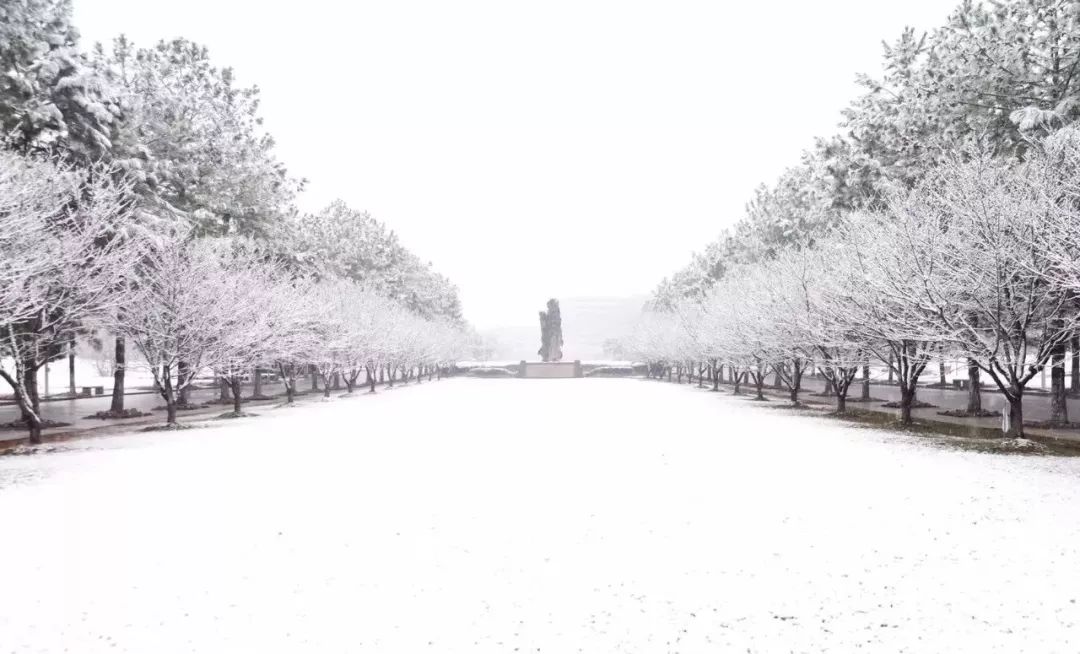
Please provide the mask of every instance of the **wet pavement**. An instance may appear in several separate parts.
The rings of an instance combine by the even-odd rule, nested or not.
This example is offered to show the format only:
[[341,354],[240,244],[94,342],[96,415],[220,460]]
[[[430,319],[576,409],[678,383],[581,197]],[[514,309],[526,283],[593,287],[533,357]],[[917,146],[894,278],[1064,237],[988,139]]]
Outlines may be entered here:
[[[67,426],[44,430],[45,435],[56,432],[98,428],[114,425],[131,425],[133,419],[102,420],[88,417],[100,411],[107,411],[111,405],[111,394],[86,398],[52,400],[42,402],[41,408],[43,419],[69,424]],[[159,416],[164,422],[164,412],[153,410],[164,405],[161,396],[155,391],[140,390],[125,395],[125,409],[136,409]],[[218,399],[219,388],[204,386],[190,391],[191,403],[199,404]],[[0,423],[9,423],[20,419],[20,411],[15,404],[0,405]],[[275,396],[284,394],[284,387],[281,383],[263,382],[261,390],[262,395]],[[26,437],[26,431],[19,430],[0,429],[0,441],[18,440]],[[310,382],[306,377],[297,381],[298,388],[302,391],[310,388]],[[243,395],[250,395],[251,385],[245,385]],[[345,389],[338,389],[334,393],[342,393]],[[221,405],[214,405],[212,409],[218,409]],[[185,413],[180,413],[181,421]],[[142,423],[147,419],[137,419]]]

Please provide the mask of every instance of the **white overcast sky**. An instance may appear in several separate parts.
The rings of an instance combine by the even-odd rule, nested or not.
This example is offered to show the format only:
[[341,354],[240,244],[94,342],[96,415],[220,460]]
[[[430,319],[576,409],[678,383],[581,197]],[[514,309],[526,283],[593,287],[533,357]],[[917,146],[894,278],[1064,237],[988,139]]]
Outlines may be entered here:
[[840,111],[856,93],[855,73],[880,71],[881,40],[893,41],[907,24],[923,30],[941,24],[957,0],[799,0],[760,2],[550,0],[546,2],[363,0],[74,0],[77,24],[87,45],[124,33],[141,45],[180,35],[207,44],[216,63],[233,67],[242,82],[262,87],[264,117],[290,170],[310,180],[301,207],[314,210],[337,197],[372,213],[397,231],[406,245],[460,285],[467,318],[480,327],[533,323],[547,297],[618,296],[646,293],[740,215],[755,185],[774,179],[817,136],[835,133]]

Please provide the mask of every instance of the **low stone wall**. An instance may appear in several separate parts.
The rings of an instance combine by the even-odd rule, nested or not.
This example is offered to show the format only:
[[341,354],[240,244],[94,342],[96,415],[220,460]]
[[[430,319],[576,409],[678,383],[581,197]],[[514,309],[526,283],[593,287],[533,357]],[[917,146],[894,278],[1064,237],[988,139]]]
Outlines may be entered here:
[[640,370],[636,367],[631,365],[625,366],[595,366],[587,367],[584,374],[585,377],[623,377],[644,376],[645,370]]

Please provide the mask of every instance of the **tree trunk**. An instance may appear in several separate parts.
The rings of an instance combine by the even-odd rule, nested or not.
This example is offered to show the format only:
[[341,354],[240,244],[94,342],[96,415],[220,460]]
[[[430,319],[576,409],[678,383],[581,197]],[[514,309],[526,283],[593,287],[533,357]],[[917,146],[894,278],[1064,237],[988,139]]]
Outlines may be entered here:
[[888,362],[888,381],[891,385],[894,380],[894,355],[890,354]]
[[228,382],[224,379],[219,379],[219,400],[222,404],[232,402],[231,391]]
[[387,383],[388,387],[393,388],[395,381],[395,370],[387,365],[387,375],[388,381]]
[[1050,422],[1059,425],[1068,423],[1066,376],[1065,362],[1066,356],[1066,344],[1063,342],[1054,347],[1051,357],[1051,409]]
[[980,370],[973,359],[968,358],[968,385],[969,383],[967,411],[970,414],[976,415],[982,412]]
[[717,364],[712,364],[712,380],[713,382],[712,387],[712,391],[718,391],[719,381],[719,368]]
[[32,422],[34,413],[40,417],[40,397],[38,389],[37,374],[38,369],[31,360],[25,364],[23,380],[24,391],[26,399],[25,404],[22,408],[22,419],[28,422]]
[[24,417],[29,433],[29,443],[33,445],[38,445],[43,442],[42,435],[43,421],[39,410],[35,409],[29,413],[24,413]]
[[179,387],[178,406],[188,406],[189,402],[189,384],[185,383],[192,374],[186,361],[182,360],[178,362],[178,383]]
[[376,393],[376,387],[375,389],[376,381],[376,377],[373,370],[369,367],[367,370],[367,380],[369,387],[369,393]]
[[177,416],[176,399],[174,393],[172,384],[171,371],[168,365],[164,364],[161,367],[160,387],[161,393],[166,405],[166,422],[167,426],[177,426]]
[[330,378],[326,375],[322,375],[323,387],[323,396],[325,399],[329,399],[331,394],[331,387]]
[[742,394],[741,388],[741,384],[745,373],[741,371],[737,371],[733,369],[732,372],[734,387],[733,394],[738,395]]
[[845,390],[844,392],[836,392],[837,404],[837,408],[836,412],[839,414],[846,414],[846,396],[847,394]]
[[76,396],[75,358],[74,343],[73,341],[69,349],[68,359],[69,375],[69,393],[72,397]]
[[333,390],[340,390],[340,373],[333,373],[332,380]]
[[1080,335],[1075,335],[1070,338],[1071,358],[1071,378],[1070,391],[1072,395],[1080,394]]
[[946,373],[946,369],[944,360],[943,358],[939,360],[939,385],[943,387],[947,385]]
[[759,373],[754,376],[755,385],[756,389],[756,399],[760,401],[765,399],[763,393],[763,387],[765,378],[765,374]]
[[794,405],[799,405],[799,394],[801,390],[801,383],[805,368],[803,366],[802,362],[794,361],[791,365],[791,374],[790,399]]
[[912,404],[914,403],[916,392],[914,387],[905,383],[901,379],[901,422],[905,425],[909,425],[913,422],[912,415]]
[[869,401],[871,397],[870,390],[870,370],[869,365],[864,365],[862,368],[862,392],[861,399],[865,401]]
[[0,367],[0,375],[12,388],[22,416],[22,422],[27,426],[29,433],[29,443],[36,445],[42,443],[42,422],[39,413],[33,410],[30,400],[25,387],[25,376],[18,382],[17,372],[11,376]]
[[231,378],[231,384],[233,396],[233,403],[234,411],[238,416],[242,411],[242,396],[241,381],[238,375]]
[[277,364],[277,368],[286,392],[286,404],[293,404],[294,400],[296,379],[294,375],[297,368],[290,365],[287,369],[280,361]]
[[125,365],[126,343],[124,337],[115,337],[114,348],[115,361],[113,377],[114,381],[112,392],[110,411],[118,413],[124,410],[125,374]]
[[35,417],[28,423],[29,443],[33,445],[39,445],[43,443],[42,430],[42,426],[40,420]]
[[256,366],[253,371],[254,376],[253,379],[253,384],[252,397],[259,398],[262,396],[262,381],[261,368]]
[[311,391],[318,391],[319,374],[316,368],[313,365],[309,367],[309,373],[311,381]]
[[1011,389],[1011,393],[1005,395],[1009,403],[1008,410],[1008,423],[1006,433],[1009,437],[1020,438],[1024,436],[1023,423],[1023,408],[1022,404],[1023,396],[1023,389]]

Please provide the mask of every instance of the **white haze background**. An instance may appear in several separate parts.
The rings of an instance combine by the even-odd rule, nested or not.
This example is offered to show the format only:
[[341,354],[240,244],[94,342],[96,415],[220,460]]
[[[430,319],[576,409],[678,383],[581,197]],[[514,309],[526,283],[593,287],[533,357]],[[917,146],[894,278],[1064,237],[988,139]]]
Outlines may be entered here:
[[942,23],[956,0],[773,2],[599,2],[592,0],[544,2],[344,2],[328,0],[283,3],[252,0],[78,0],[75,19],[87,43],[125,33],[141,45],[182,35],[207,45],[216,62],[234,67],[241,82],[262,87],[266,122],[289,169],[310,181],[301,206],[314,210],[336,197],[368,210],[395,229],[409,248],[431,261],[461,288],[467,318],[480,328],[533,324],[547,297],[641,295],[687,261],[688,255],[738,218],[755,185],[773,180],[816,136],[834,133],[841,109],[856,95],[855,73],[880,73],[881,40],[893,41],[907,24],[923,29]]

